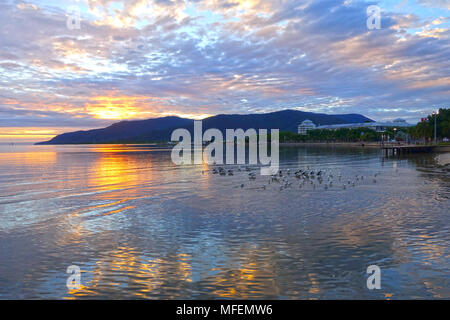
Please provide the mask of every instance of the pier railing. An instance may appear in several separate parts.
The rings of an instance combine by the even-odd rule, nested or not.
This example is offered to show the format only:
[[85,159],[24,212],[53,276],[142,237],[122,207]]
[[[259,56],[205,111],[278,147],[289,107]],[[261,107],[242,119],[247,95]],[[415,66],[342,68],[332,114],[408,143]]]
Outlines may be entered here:
[[434,144],[412,144],[390,143],[384,143],[386,144],[382,144],[381,149],[383,150],[383,154],[386,156],[393,155],[398,155],[414,153],[426,153],[431,152],[438,146]]

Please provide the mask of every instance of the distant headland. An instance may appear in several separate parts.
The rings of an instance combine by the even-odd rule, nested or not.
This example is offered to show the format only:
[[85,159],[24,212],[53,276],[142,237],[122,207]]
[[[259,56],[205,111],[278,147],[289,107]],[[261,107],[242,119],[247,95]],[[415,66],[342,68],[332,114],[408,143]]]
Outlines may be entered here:
[[[173,116],[143,120],[123,121],[113,124],[105,128],[64,133],[57,136],[48,141],[35,143],[39,145],[74,144],[98,144],[166,142],[168,142],[172,132],[178,128],[183,128],[188,130],[192,130],[194,125],[194,120]],[[260,129],[278,129],[282,131],[297,133],[299,124],[303,121],[308,120],[313,122],[317,125],[333,125],[353,123],[373,122],[373,120],[359,114],[348,114],[332,115],[292,110],[284,110],[270,113],[252,114],[222,114],[203,119],[203,129],[216,128],[223,132],[227,129],[235,129],[240,128],[246,130],[249,128]]]

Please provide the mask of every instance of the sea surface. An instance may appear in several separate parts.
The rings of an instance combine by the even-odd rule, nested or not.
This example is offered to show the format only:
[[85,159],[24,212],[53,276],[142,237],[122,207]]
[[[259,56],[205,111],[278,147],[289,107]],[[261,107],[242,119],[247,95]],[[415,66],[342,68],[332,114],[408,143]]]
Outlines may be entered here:
[[[279,150],[283,182],[272,181],[256,172],[256,180],[249,180],[245,167],[227,166],[234,171],[232,176],[214,174],[208,164],[179,166],[173,165],[168,147],[134,145],[33,146],[29,145],[1,145],[0,150],[0,299],[84,299],[95,298],[118,299],[217,299],[221,298],[266,299],[450,299],[450,173],[436,163],[437,154],[412,155],[399,158],[383,158],[379,149],[338,147],[287,147]],[[367,289],[367,268],[375,264],[381,269],[381,289]],[[66,284],[69,275],[66,269],[73,264],[81,269],[81,288],[69,290]],[[323,170],[324,182],[295,179],[293,172],[299,170]]]

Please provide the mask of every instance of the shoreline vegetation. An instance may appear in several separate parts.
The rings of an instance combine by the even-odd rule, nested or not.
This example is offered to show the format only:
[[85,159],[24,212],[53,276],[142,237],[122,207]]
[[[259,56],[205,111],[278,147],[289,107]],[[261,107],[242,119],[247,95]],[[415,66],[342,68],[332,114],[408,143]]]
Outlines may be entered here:
[[280,132],[280,144],[292,144],[296,145],[315,144],[350,145],[367,147],[394,144],[412,144],[427,145],[434,144],[434,137],[436,134],[438,146],[450,146],[448,139],[450,136],[450,109],[444,109],[440,108],[437,114],[433,114],[423,119],[414,126],[408,127],[386,127],[384,131],[380,132],[370,128],[361,127],[357,128],[342,128],[334,130],[326,129],[313,129],[302,135],[291,132]]
[[[381,148],[382,146],[380,141],[370,142],[358,141],[360,142],[334,142],[321,141],[317,142],[280,142],[279,145],[281,147],[300,147],[313,146],[336,147],[343,147],[366,148]],[[62,144],[51,144],[54,145],[115,145],[133,145],[142,146],[151,145],[165,147],[169,147],[175,145],[169,142],[163,141],[159,141],[157,142],[133,142],[125,143],[121,142],[115,143],[84,143]],[[441,143],[443,142],[437,144],[438,149],[437,150],[441,151],[450,152],[450,143]],[[385,146],[394,145],[405,145],[396,141],[395,143],[385,143]],[[228,142],[224,142],[225,145]],[[246,141],[246,146],[248,143]]]

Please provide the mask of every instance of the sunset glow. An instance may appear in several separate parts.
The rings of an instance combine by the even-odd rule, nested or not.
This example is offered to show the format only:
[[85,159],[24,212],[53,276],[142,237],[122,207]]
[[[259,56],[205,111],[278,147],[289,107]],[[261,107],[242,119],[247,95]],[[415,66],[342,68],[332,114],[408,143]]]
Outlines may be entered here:
[[[366,1],[270,1],[254,0],[154,1],[150,0],[114,1],[22,1],[18,3],[8,0],[1,5],[0,19],[7,22],[0,35],[0,141],[21,140],[33,137],[37,140],[57,132],[105,127],[119,120],[153,118],[168,115],[199,119],[218,114],[267,112],[288,109],[327,113],[359,113],[376,120],[403,118],[413,123],[433,110],[448,105],[449,8],[445,1],[412,0],[408,1],[377,1],[382,13],[380,30],[369,30],[366,25]],[[74,12],[79,12],[79,22],[74,22]]]
[[14,141],[34,141],[42,139],[49,139],[57,134],[62,133],[60,129],[49,129],[26,127],[28,128],[1,128],[0,135],[0,143],[2,140],[10,142]]
[[0,300],[15,312],[21,300],[48,300],[55,304],[63,300],[87,300],[104,306],[108,303],[128,311],[121,300],[146,300],[129,307],[144,306],[148,315],[184,319],[276,319],[299,314],[306,304],[322,310],[321,300],[349,310],[348,301],[400,300],[450,300],[450,5],[450,0],[0,0]]
[[137,104],[138,100],[143,99],[138,97],[131,97],[123,96],[121,97],[95,97],[90,99],[92,102],[87,103],[86,108],[87,112],[96,118],[101,119],[119,120],[122,119],[133,119],[137,117],[140,111],[137,108]]

